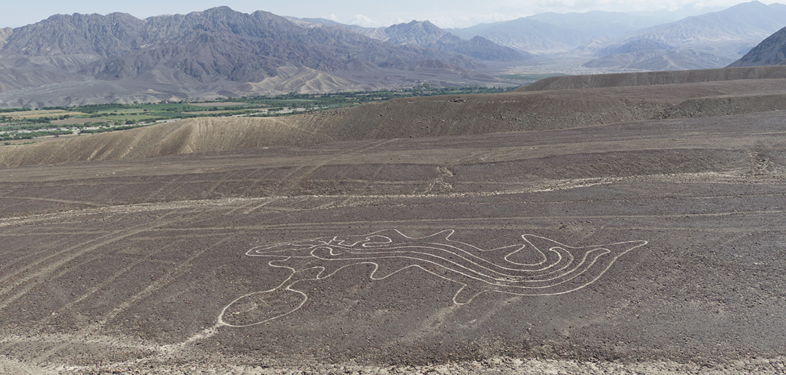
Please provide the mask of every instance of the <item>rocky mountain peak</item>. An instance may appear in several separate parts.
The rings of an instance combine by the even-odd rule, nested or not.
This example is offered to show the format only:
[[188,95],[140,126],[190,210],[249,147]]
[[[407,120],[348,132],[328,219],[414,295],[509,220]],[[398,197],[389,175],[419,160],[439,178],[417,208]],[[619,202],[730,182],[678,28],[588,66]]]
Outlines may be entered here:
[[54,15],[43,21],[16,29],[6,40],[6,44],[3,48],[3,54],[20,54],[32,56],[43,55],[47,56],[64,55],[88,55],[107,56],[125,52],[133,49],[142,43],[141,33],[144,22],[128,14],[120,13],[114,13],[104,16],[97,14],[82,14],[77,13],[70,15]]
[[449,33],[445,31],[428,21],[413,21],[409,23],[403,23],[391,26],[385,30],[385,34],[388,36],[387,41],[397,44],[402,44],[423,46],[435,43],[441,38]]

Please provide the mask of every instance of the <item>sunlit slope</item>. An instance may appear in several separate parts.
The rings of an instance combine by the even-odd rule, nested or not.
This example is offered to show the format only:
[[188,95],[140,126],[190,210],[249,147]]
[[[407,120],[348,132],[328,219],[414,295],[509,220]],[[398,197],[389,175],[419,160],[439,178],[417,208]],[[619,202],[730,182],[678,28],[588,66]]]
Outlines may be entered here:
[[779,79],[786,78],[786,66],[760,66],[756,67],[670,71],[637,72],[627,73],[562,76],[546,78],[517,90],[522,91],[532,91],[593,88],[609,87],[663,85],[672,84],[682,84],[736,80]]
[[[786,109],[786,79],[728,79],[730,73],[714,72],[719,80],[706,82],[537,91],[522,91],[490,95],[443,96],[401,99],[356,107],[279,118],[209,118],[193,119],[118,132],[82,136],[60,141],[18,146],[0,146],[0,166],[11,167],[70,162],[77,161],[150,158],[174,154],[230,150],[269,146],[285,146],[306,147],[322,143],[369,139],[383,139],[440,136],[464,136],[499,132],[551,130],[654,119],[716,116]],[[766,69],[754,69],[769,77]],[[667,72],[681,77],[684,72]]]

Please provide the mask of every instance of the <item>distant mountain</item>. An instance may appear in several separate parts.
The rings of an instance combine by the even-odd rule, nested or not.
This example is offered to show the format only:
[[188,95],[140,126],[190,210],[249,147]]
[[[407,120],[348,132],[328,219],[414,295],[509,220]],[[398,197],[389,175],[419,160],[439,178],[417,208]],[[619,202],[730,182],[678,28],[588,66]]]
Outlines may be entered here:
[[621,35],[627,32],[638,30],[643,28],[655,26],[667,22],[665,19],[651,16],[639,16],[627,13],[595,11],[581,13],[545,13],[533,15],[527,18],[550,24],[555,26],[577,30],[585,34],[585,38],[590,39]]
[[245,94],[247,89],[254,93],[277,93],[277,86],[292,91],[358,90],[407,85],[432,79],[449,84],[482,84],[496,79],[470,71],[484,66],[476,60],[461,54],[414,46],[400,46],[366,37],[340,26],[305,28],[271,13],[259,11],[249,14],[236,12],[225,6],[184,15],[160,16],[141,20],[127,14],[115,13],[108,15],[56,15],[35,24],[0,32],[0,105],[17,105],[38,101],[48,105],[76,104],[124,100],[148,100]]
[[682,20],[629,33],[624,36],[621,44],[636,39],[646,39],[682,48],[693,48],[706,52],[729,57],[738,57],[740,51],[753,47],[765,38],[786,25],[786,5],[774,3],[769,6],[757,1],[735,5],[725,10],[687,18]]
[[581,66],[595,68],[609,68],[629,70],[658,71],[688,70],[701,69],[711,69],[718,66],[724,66],[731,60],[727,58],[723,58],[712,54],[702,52],[691,49],[665,49],[661,50],[642,50],[613,54],[589,61]]
[[481,36],[503,46],[534,54],[547,54],[568,51],[586,40],[586,35],[578,30],[557,26],[529,18],[520,18],[515,20],[490,24],[483,24],[459,30],[452,29],[451,32],[465,38],[471,38],[475,36]]
[[686,48],[675,48],[664,43],[647,39],[635,39],[621,45],[612,45],[602,49],[597,53],[605,56],[589,61],[581,66],[595,68],[609,68],[630,70],[669,71],[674,70],[707,69],[725,65],[732,60],[708,53]]
[[603,56],[617,54],[624,54],[643,51],[664,50],[670,50],[675,48],[665,43],[643,38],[629,41],[627,43],[620,45],[612,45],[600,50],[599,54]]
[[510,48],[501,46],[485,38],[477,36],[469,40],[465,40],[440,28],[428,21],[411,21],[413,22],[394,25],[384,30],[386,37],[385,41],[401,45],[410,45],[463,54],[480,60],[493,61],[504,61],[508,62],[519,61],[532,58],[531,54],[524,52],[519,52]]
[[450,34],[428,21],[421,21],[419,22],[414,20],[409,23],[404,23],[393,25],[385,29],[385,33],[387,36],[386,41],[397,44],[423,46],[434,45],[445,36]]
[[[365,28],[353,25],[343,25],[351,30],[371,38],[399,45],[406,45],[415,46],[462,54],[479,60],[490,61],[515,62],[531,59],[532,55],[528,53],[501,46],[483,37],[474,37],[469,40],[465,40],[440,28],[432,23],[427,21],[414,21],[393,25],[387,28]],[[333,25],[338,23],[323,19],[304,19],[294,19],[305,27],[313,27],[317,25]]]
[[532,53],[541,54],[570,52],[591,39],[616,37],[630,31],[658,24],[662,20],[652,17],[643,17],[620,13],[594,11],[585,13],[569,13],[565,14],[545,13],[509,21],[478,25],[468,28],[447,30],[463,38],[469,39],[475,36],[481,36],[501,45]]
[[679,21],[627,33],[615,41],[608,42],[605,46],[601,43],[585,47],[584,52],[594,48],[593,55],[602,57],[583,64],[587,67],[600,67],[626,69],[663,70],[720,68],[737,59],[764,38],[782,27],[786,24],[786,5],[778,4],[766,5],[756,1],[737,5],[721,11],[698,16],[689,17]]
[[728,66],[731,67],[764,66],[769,65],[784,65],[786,62],[786,27],[776,32],[767,38],[751,50],[741,58]]

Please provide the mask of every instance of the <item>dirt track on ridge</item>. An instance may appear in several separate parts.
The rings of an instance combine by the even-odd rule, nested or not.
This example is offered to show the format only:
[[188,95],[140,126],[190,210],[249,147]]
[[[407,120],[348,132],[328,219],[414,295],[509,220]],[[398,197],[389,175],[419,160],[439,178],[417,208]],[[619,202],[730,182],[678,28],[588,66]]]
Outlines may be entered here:
[[[0,170],[0,371],[90,373],[134,371],[141,373],[419,372],[494,373],[694,372],[698,373],[783,372],[786,343],[786,230],[786,111],[755,112],[749,108],[705,118],[672,118],[537,131],[430,137],[349,140],[302,147],[279,145],[207,152],[163,152],[156,158],[133,157],[38,165]],[[191,139],[210,139],[223,128],[213,123]],[[656,97],[647,100],[680,104],[684,98]],[[721,90],[722,85],[701,84],[695,90]],[[738,85],[734,95],[745,98],[745,85]]]

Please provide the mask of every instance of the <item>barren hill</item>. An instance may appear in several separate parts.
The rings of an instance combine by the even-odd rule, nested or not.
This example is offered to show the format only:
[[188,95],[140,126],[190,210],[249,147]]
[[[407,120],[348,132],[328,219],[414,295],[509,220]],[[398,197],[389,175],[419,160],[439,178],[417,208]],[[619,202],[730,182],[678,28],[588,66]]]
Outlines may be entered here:
[[0,148],[0,165],[8,167],[90,160],[131,159],[148,158],[174,154],[276,146],[304,147],[324,143],[354,140],[444,136],[462,136],[502,132],[562,129],[659,118],[704,117],[765,111],[784,108],[786,102],[786,67],[759,67],[670,73],[666,72],[549,78],[524,90],[492,95],[445,96],[401,99],[355,107],[279,118],[208,118],[187,120],[125,131],[84,136],[56,142]]
[[623,73],[550,77],[516,90],[527,91],[555,90],[631,86],[642,86],[672,84],[687,84],[691,83],[725,81],[729,80],[764,79],[773,79],[786,78],[786,67],[752,67],[746,68],[709,69],[678,71]]

